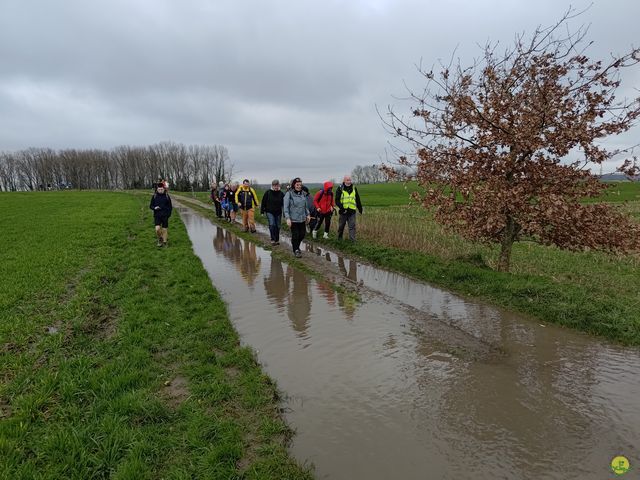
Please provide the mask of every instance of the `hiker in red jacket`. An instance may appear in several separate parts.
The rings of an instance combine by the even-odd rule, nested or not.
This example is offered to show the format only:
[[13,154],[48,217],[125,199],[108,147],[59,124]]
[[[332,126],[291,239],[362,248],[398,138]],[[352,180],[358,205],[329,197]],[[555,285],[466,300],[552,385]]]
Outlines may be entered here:
[[328,181],[323,184],[323,189],[316,193],[314,197],[314,205],[317,211],[317,219],[315,227],[311,234],[313,238],[317,238],[317,233],[324,220],[325,226],[325,231],[323,238],[327,239],[330,230],[331,218],[335,205],[333,191],[332,192],[333,182]]

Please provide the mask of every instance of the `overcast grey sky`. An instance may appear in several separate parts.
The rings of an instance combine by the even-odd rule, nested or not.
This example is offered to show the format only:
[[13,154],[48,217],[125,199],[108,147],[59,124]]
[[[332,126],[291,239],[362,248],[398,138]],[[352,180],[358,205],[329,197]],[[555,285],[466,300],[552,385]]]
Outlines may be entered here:
[[[0,0],[0,151],[31,147],[111,148],[118,145],[146,145],[166,140],[192,144],[221,144],[227,147],[240,177],[256,178],[263,183],[275,176],[285,179],[297,175],[310,182],[344,175],[357,165],[378,163],[384,157],[390,140],[376,113],[376,105],[383,110],[391,103],[399,113],[411,106],[394,99],[405,94],[404,82],[419,89],[421,82],[415,64],[430,65],[449,58],[455,47],[463,63],[470,62],[487,39],[511,42],[515,33],[557,21],[570,3],[578,9],[588,6],[591,1],[530,0],[317,0]],[[597,57],[625,51],[639,42],[640,0],[598,0],[574,25],[591,24],[589,38],[596,42],[588,52]],[[637,68],[623,77],[625,89],[640,86],[640,75]],[[624,147],[640,141],[637,128],[615,141]]]

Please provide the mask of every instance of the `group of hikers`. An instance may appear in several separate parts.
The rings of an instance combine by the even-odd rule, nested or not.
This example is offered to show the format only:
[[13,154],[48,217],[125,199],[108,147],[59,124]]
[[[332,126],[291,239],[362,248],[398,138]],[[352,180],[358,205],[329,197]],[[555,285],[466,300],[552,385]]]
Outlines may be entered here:
[[[336,189],[334,194],[332,181],[324,182],[323,187],[313,195],[299,177],[294,178],[286,188],[286,193],[282,191],[279,180],[273,180],[270,189],[266,191],[261,202],[249,179],[243,180],[242,184],[228,183],[211,184],[210,196],[215,208],[216,216],[229,222],[234,222],[240,210],[244,231],[256,233],[255,212],[258,207],[261,214],[267,218],[272,246],[279,245],[280,229],[283,216],[291,232],[291,240],[293,252],[296,257],[302,257],[300,246],[306,235],[308,229],[314,239],[324,224],[323,238],[329,238],[331,219],[336,209],[339,215],[338,232],[338,239],[342,239],[345,226],[348,226],[350,241],[356,241],[356,212],[362,213],[363,209],[357,188],[353,185],[351,177],[347,175]],[[168,221],[172,211],[172,203],[168,191],[168,181],[158,178],[149,208],[154,211],[154,221],[158,247],[168,246]]]
[[317,238],[318,232],[324,223],[324,238],[328,238],[330,229],[331,219],[335,209],[339,212],[338,239],[342,238],[345,226],[349,226],[349,239],[355,242],[356,234],[356,212],[362,213],[362,205],[357,189],[353,184],[350,176],[345,176],[341,185],[333,192],[333,183],[329,181],[324,183],[322,188],[312,196],[309,190],[299,177],[294,178],[286,188],[286,192],[282,191],[279,180],[273,180],[270,189],[266,191],[261,201],[247,178],[240,185],[235,183],[212,185],[210,196],[218,218],[223,218],[231,223],[235,221],[238,209],[241,213],[243,229],[247,232],[255,232],[255,210],[259,208],[261,214],[267,217],[272,245],[279,245],[280,228],[283,216],[291,232],[292,247],[295,257],[302,256],[300,246],[306,235],[308,228],[313,238]]

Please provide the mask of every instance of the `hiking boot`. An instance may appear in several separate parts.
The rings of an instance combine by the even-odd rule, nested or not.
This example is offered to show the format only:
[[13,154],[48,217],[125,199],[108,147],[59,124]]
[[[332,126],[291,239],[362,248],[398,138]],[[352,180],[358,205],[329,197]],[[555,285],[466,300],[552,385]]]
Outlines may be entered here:
[[245,227],[244,230],[244,232],[249,232],[249,228],[247,227]]
[[251,233],[256,233],[256,229],[251,229]]
[[302,254],[300,250],[296,250],[294,253],[295,257],[297,258],[301,258],[302,256]]
[[162,247],[163,245],[163,243],[161,239],[158,239],[157,242],[157,247]]
[[280,242],[279,241],[275,241],[274,244],[275,245],[280,245]]
[[278,243],[272,240],[271,242],[270,242],[272,246],[278,245],[276,244]]
[[323,235],[323,239],[328,239],[329,237],[329,235],[326,231]]
[[318,231],[314,230],[312,232],[312,238],[315,239],[317,238],[317,232]]
[[164,247],[168,247],[168,241],[164,241],[162,246]]

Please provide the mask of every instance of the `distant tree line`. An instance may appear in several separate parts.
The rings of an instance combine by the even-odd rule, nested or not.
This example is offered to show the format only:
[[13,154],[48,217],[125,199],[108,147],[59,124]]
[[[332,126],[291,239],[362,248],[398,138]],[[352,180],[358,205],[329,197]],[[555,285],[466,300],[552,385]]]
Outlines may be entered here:
[[380,169],[381,165],[376,165],[374,164],[372,165],[361,166],[359,165],[354,168],[351,173],[351,177],[353,182],[359,184],[369,184],[386,182],[387,178],[386,174]]
[[227,148],[219,145],[187,145],[171,142],[163,142],[148,146],[120,146],[111,150],[87,149],[71,149],[55,150],[48,148],[32,148],[11,152],[0,152],[0,191],[23,191],[67,189],[128,189],[151,188],[160,176],[167,180],[173,190],[208,190],[211,181],[229,181],[233,174],[233,164],[230,160]]
[[374,165],[356,166],[351,173],[352,182],[360,184],[369,184],[400,181],[406,181],[414,179],[415,171],[408,166],[400,165],[396,166],[392,171],[380,164],[372,164]]

